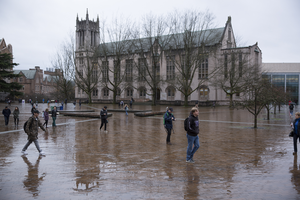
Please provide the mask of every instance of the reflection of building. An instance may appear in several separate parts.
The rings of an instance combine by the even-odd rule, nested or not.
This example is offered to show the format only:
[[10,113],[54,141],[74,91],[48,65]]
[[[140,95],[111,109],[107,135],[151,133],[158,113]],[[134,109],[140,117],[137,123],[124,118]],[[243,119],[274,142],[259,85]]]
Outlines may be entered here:
[[265,72],[265,77],[266,75],[270,79],[273,84],[279,87],[280,87],[291,95],[291,100],[297,103],[300,97],[300,90],[299,92],[300,86],[300,80],[299,82],[300,76],[300,63],[264,63],[263,62],[262,67]]
[[[116,58],[117,53],[114,50],[119,47],[114,47],[114,42],[110,43],[100,44],[99,18],[95,21],[89,20],[89,16],[87,12],[85,20],[76,19],[76,59],[78,74],[84,77],[88,74],[97,73],[96,69],[92,72],[84,72],[87,68],[88,62],[84,60],[87,53],[91,53],[94,49],[98,49],[100,53],[98,60],[94,61],[103,66],[102,80],[100,82],[104,83],[109,76],[111,81],[120,78],[120,74],[124,74],[124,81],[117,90],[117,100],[128,100],[132,98],[138,100],[151,99],[153,93],[156,94],[156,98],[161,104],[166,103],[183,102],[185,98],[183,93],[170,84],[170,80],[174,80],[175,75],[182,73],[180,67],[184,68],[185,64],[179,64],[178,69],[174,63],[179,60],[185,60],[183,45],[177,45],[175,37],[182,43],[187,32],[162,36],[149,40],[149,38],[142,38],[137,42],[137,40],[130,40],[132,44],[128,45],[120,54],[127,55],[131,58],[124,56],[121,61]],[[218,60],[224,59],[233,60],[231,55],[236,54],[241,55],[241,61],[245,57],[249,62],[249,66],[261,66],[262,57],[262,53],[257,44],[237,48],[230,17],[228,17],[225,27],[218,28],[199,31],[193,34],[204,35],[205,39],[199,37],[192,41],[193,50],[198,49],[214,49],[217,55],[203,51],[204,53],[197,53],[198,57],[197,61],[193,66],[197,65],[194,74],[191,85],[186,86],[186,91],[191,91],[195,90],[188,98],[189,103],[198,101],[203,103],[211,101],[227,102],[229,98],[223,90],[213,87],[208,81],[208,75],[217,66]],[[92,92],[92,101],[112,101],[113,97],[113,93],[102,84],[99,83],[97,89]],[[155,92],[151,91],[142,74],[146,72],[145,67],[147,63],[148,69],[152,70],[151,76],[157,77],[161,80]],[[88,95],[81,90],[80,88],[76,87],[75,94],[76,99],[87,99]],[[168,48],[162,49],[161,40],[167,37],[171,38],[168,42]],[[111,72],[121,67],[121,72],[118,74]],[[167,55],[173,48],[175,55]],[[232,98],[239,99],[239,93]],[[136,43],[142,44],[143,47],[137,47]],[[151,49],[158,49],[155,54]],[[134,67],[140,66],[139,71]],[[155,67],[151,67],[156,61]],[[197,44],[193,43],[198,39]],[[200,60],[199,55],[203,55]],[[190,61],[181,61],[187,63]],[[176,88],[182,88],[182,85]],[[203,82],[200,86],[199,82]],[[169,42],[173,39],[173,42]],[[101,52],[108,51],[105,53]]]
[[[56,76],[57,71],[54,72],[50,71],[44,71],[38,66],[37,65],[34,69],[24,70],[14,70],[14,74],[19,74],[23,76],[14,79],[14,81],[19,83],[23,85],[21,92],[23,92],[26,99],[26,100],[30,99],[28,98],[35,99],[38,94],[39,98],[43,98],[50,97],[49,95],[55,91],[55,85],[54,87],[55,82],[54,79]],[[40,97],[39,95],[45,95],[44,97]]]

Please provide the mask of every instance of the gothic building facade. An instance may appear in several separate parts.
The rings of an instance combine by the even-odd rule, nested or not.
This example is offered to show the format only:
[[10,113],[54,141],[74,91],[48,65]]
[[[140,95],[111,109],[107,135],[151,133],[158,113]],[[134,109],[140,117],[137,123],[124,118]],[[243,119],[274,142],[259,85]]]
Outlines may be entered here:
[[[106,52],[104,50],[113,48],[113,44],[107,43],[100,43],[99,17],[96,21],[90,20],[87,12],[85,20],[79,20],[77,15],[76,24],[76,66],[81,75],[85,76],[86,61],[84,56],[98,49],[99,55],[96,61],[101,68],[101,78],[96,88],[92,93],[92,102],[112,102],[114,93],[108,88],[110,87],[108,79],[114,80],[121,77],[122,83],[118,85],[116,96],[117,101],[126,100],[133,98],[137,101],[147,101],[156,98],[157,102],[161,104],[183,104],[185,97],[181,89],[182,87],[178,86],[179,82],[175,78],[180,72],[176,66],[176,61],[184,59],[181,54],[175,54],[181,49],[180,45],[172,44],[167,48],[161,48],[161,42],[154,38],[151,45],[146,45],[142,48],[132,48],[132,44],[126,51],[122,52],[128,56],[123,56],[121,61],[113,50]],[[192,82],[188,86],[190,91],[194,91],[188,97],[189,104],[194,104],[199,101],[199,104],[208,104],[211,102],[217,102],[220,104],[227,104],[229,100],[228,95],[209,81],[209,76],[212,72],[219,65],[227,66],[227,56],[236,51],[240,57],[239,64],[244,57],[248,60],[248,64],[259,67],[262,62],[262,53],[257,43],[246,47],[237,47],[231,22],[231,17],[229,17],[224,27],[208,30],[204,30],[210,40],[207,44],[203,45],[204,49],[214,48],[214,52],[204,51],[205,56],[194,62],[198,65],[194,71],[194,75],[189,78]],[[141,76],[144,72],[139,68],[135,68],[136,65],[142,66],[144,62],[153,67],[156,61],[153,74],[159,79],[154,91],[146,82],[145,77]],[[75,95],[76,100],[87,100],[88,96],[82,89],[76,86]],[[159,54],[158,60],[151,59],[150,49],[157,47],[156,52],[151,54]],[[119,63],[120,73],[116,75],[113,71],[116,69],[116,63]],[[240,98],[238,93],[232,97],[235,101]],[[148,38],[143,38],[139,43],[145,43]],[[199,41],[199,46],[204,43]],[[172,48],[174,55],[170,53]]]

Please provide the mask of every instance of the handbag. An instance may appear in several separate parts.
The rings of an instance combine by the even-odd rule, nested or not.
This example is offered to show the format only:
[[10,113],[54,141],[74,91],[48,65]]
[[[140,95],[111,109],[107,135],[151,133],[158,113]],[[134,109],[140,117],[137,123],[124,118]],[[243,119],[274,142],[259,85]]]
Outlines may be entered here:
[[289,137],[293,137],[294,135],[294,131],[293,130],[289,133]]

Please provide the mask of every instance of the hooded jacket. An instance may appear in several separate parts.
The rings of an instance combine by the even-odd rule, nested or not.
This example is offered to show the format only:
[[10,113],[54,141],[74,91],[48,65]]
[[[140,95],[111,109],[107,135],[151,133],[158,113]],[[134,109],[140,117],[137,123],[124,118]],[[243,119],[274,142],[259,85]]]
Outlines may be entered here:
[[32,117],[30,117],[27,124],[25,129],[28,134],[28,140],[34,140],[38,139],[38,127],[39,127],[44,131],[46,131],[42,124],[39,120],[39,119],[34,117],[33,115]]
[[197,136],[199,133],[199,122],[198,117],[196,117],[192,114],[190,114],[188,124],[188,129],[187,134],[191,136]]
[[8,107],[7,109],[3,109],[2,113],[5,117],[9,117],[11,113],[10,109]]

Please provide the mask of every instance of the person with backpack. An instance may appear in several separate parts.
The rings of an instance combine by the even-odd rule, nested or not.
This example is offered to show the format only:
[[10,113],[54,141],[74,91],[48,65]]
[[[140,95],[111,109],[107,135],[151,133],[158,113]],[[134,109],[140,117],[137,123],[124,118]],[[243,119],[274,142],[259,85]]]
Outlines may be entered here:
[[20,114],[19,109],[18,107],[15,107],[15,110],[13,111],[14,121],[15,127],[17,127],[19,122],[19,112]]
[[56,122],[55,124],[57,113],[56,106],[54,106],[53,110],[51,112],[53,121],[52,126],[55,127],[56,127]]
[[291,118],[293,116],[293,112],[294,106],[292,101],[289,106],[290,114]]
[[198,149],[200,147],[198,133],[199,135],[199,122],[198,118],[199,112],[197,108],[195,107],[193,107],[188,118],[188,120],[185,120],[185,128],[187,132],[187,136],[188,144],[187,151],[186,162],[193,163],[194,163],[193,157],[195,153]]
[[107,106],[103,106],[105,107],[100,111],[101,124],[100,129],[101,132],[101,129],[103,126],[104,123],[104,131],[106,132],[107,117]]
[[2,114],[4,115],[5,121],[5,126],[8,126],[10,114],[11,114],[11,110],[7,107],[9,106],[5,106],[5,109],[3,109]]
[[167,134],[166,143],[169,145],[171,145],[170,139],[172,128],[173,130],[173,126],[172,122],[176,120],[173,114],[172,115],[173,109],[174,108],[169,107],[171,108],[168,108],[166,113],[164,115],[164,124],[166,131],[167,129]]
[[44,131],[46,131],[39,119],[38,120],[39,112],[38,110],[34,110],[34,112],[33,116],[29,118],[27,122],[25,122],[24,127],[26,132],[28,136],[28,141],[23,148],[21,152],[23,155],[27,155],[28,154],[26,151],[29,146],[33,141],[35,145],[41,156],[46,154],[40,149],[38,142],[38,127],[39,127]]

